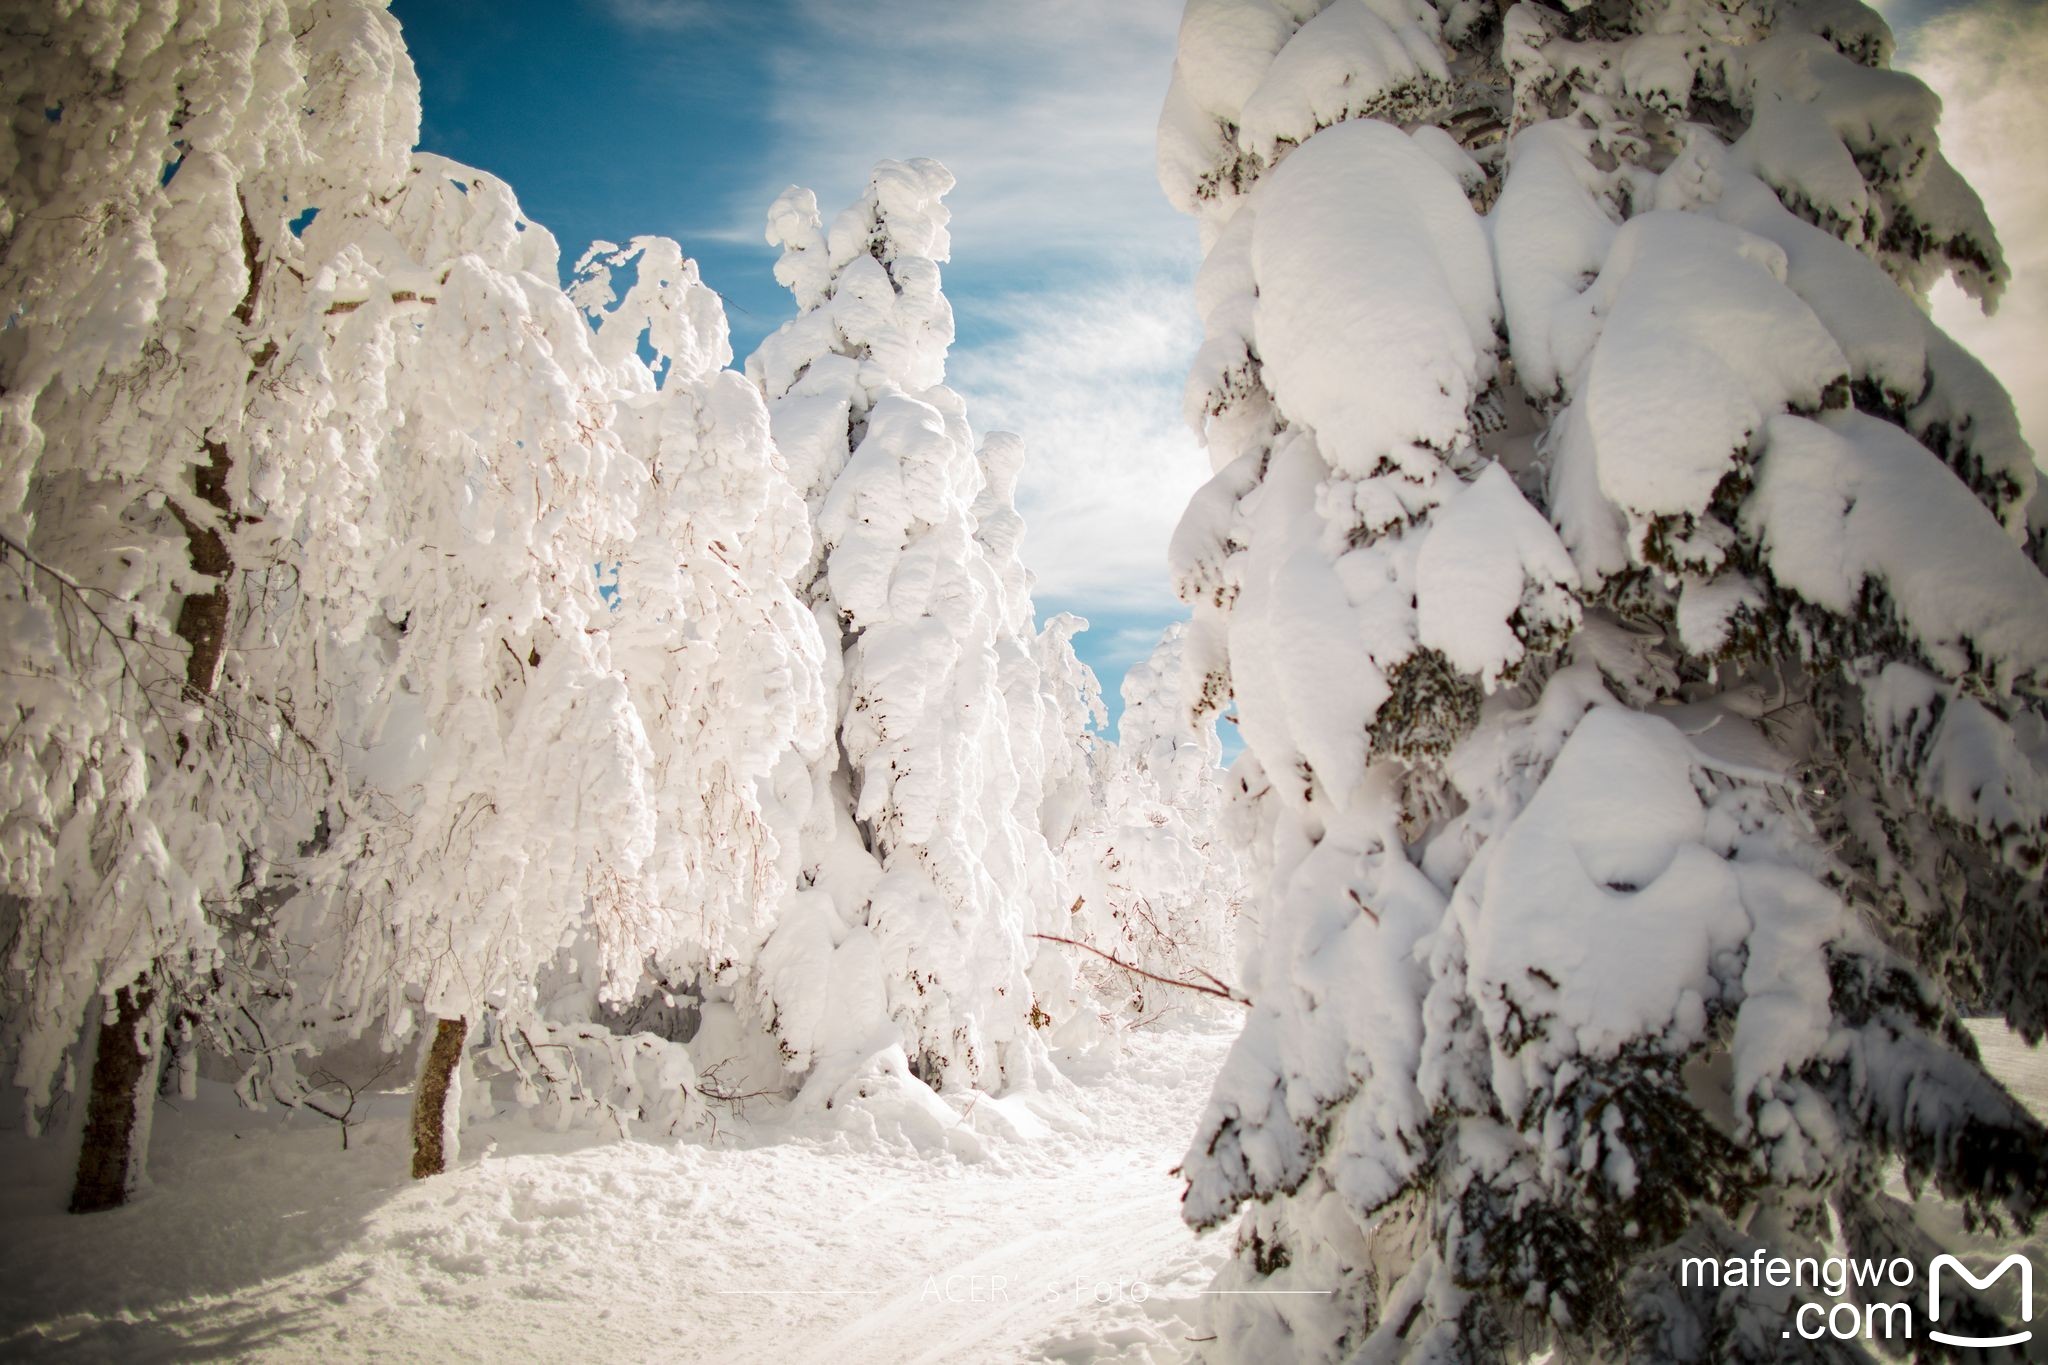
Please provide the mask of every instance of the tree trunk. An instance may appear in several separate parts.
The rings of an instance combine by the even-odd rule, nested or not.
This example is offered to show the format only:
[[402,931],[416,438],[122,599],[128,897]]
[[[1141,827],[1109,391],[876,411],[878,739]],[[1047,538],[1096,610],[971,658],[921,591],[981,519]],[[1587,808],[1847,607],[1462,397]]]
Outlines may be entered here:
[[412,1174],[415,1179],[441,1174],[455,1153],[455,1138],[460,1120],[460,1097],[456,1074],[468,1028],[464,1018],[439,1019],[435,1034],[423,1060],[412,1113],[413,1149]]
[[86,1213],[121,1207],[142,1183],[155,1094],[162,1019],[154,988],[140,980],[116,993],[114,1019],[100,1024],[92,1069],[87,1114],[70,1211]]
[[[121,1206],[142,1180],[163,1030],[163,1009],[155,988],[139,981],[117,991],[115,1022],[100,1027],[71,1210],[88,1212]],[[201,439],[206,461],[193,469],[193,492],[200,507],[190,512],[174,498],[168,508],[186,533],[189,562],[196,574],[215,580],[213,588],[184,597],[174,629],[189,647],[184,695],[188,701],[204,703],[214,695],[223,668],[230,618],[229,581],[236,567],[225,535],[237,522],[227,484],[233,460],[223,440]],[[241,227],[247,290],[232,316],[245,329],[252,327],[264,274],[262,243],[244,204]],[[267,346],[251,361],[251,379],[274,354],[275,346]],[[177,759],[184,761],[194,738],[188,732],[177,738]]]
[[[115,1022],[100,1026],[71,1210],[90,1212],[121,1206],[142,1180],[154,1100],[164,1014],[154,988],[138,982],[117,991]],[[194,571],[219,581],[211,591],[185,596],[175,630],[189,645],[185,697],[198,703],[209,699],[217,686],[225,650],[229,612],[227,581],[234,565],[221,530],[194,520],[173,500],[169,506],[187,533],[189,558]],[[229,506],[225,483],[231,460],[223,443],[204,441],[208,462],[194,470],[197,497],[225,516]],[[177,736],[177,756],[182,763],[193,741],[189,732]]]
[[[228,580],[236,567],[224,534],[238,522],[228,488],[232,459],[223,440],[205,439],[201,443],[208,460],[193,471],[194,494],[214,512],[219,526],[207,524],[203,513],[190,514],[173,499],[169,507],[187,534],[189,560],[195,572],[219,581],[211,591],[186,596],[174,630],[189,646],[186,695],[190,700],[205,701],[213,695],[221,672],[230,615]],[[243,203],[240,223],[248,290],[232,314],[243,329],[251,327],[265,272],[261,240]],[[248,378],[252,381],[275,353],[274,345],[266,345],[253,356]]]
[[[217,685],[223,661],[230,613],[227,582],[235,566],[221,529],[198,520],[173,501],[170,508],[187,533],[189,563],[196,572],[219,581],[212,590],[185,596],[174,630],[189,646],[186,696],[201,702],[211,697]],[[208,462],[194,469],[196,495],[218,513],[223,526],[232,525],[232,513],[226,485],[232,461],[223,442],[208,440],[203,443]]]

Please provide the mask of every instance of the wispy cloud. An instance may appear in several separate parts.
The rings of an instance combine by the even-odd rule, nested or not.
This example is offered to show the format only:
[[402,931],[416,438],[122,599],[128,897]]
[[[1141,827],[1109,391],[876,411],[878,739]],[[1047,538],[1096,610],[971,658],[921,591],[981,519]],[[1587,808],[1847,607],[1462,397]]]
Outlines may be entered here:
[[1110,678],[1107,685],[1113,690],[1119,686],[1117,679],[1133,665],[1149,657],[1159,643],[1163,626],[1148,619],[1141,624],[1116,626],[1107,630],[1098,654],[1099,658],[1114,665],[1115,677]]
[[1168,539],[1189,498],[1207,474],[1206,459],[1180,417],[1180,394],[1188,360],[1201,336],[1185,274],[1160,270],[1052,293],[1009,296],[988,309],[1002,335],[955,357],[952,382],[968,396],[977,428],[1014,430],[1026,438],[1030,452],[1018,497],[1028,528],[1023,554],[1038,580],[1038,594],[1084,612],[1141,609],[1178,612],[1165,569]]
[[801,36],[779,48],[772,65],[776,83],[764,110],[774,129],[766,176],[732,201],[734,214],[752,228],[779,189],[792,180],[818,189],[822,203],[838,204],[858,193],[875,160],[929,155],[945,162],[961,182],[954,195],[956,259],[988,260],[1061,251],[1098,252],[1106,242],[1127,249],[1192,238],[1192,231],[1165,203],[1152,175],[1156,122],[1171,68],[1181,0],[1039,0],[1026,4],[961,4],[954,0],[800,0],[789,32]]
[[2048,458],[2048,177],[2040,170],[2039,149],[2048,145],[2048,9],[2034,0],[1994,0],[1948,11],[1907,28],[1927,7],[1893,2],[1887,14],[1902,30],[1900,64],[1928,82],[1944,100],[1940,131],[1944,152],[1982,196],[2001,238],[2014,278],[1996,315],[1989,317],[1950,283],[1937,287],[1933,302],[1936,321],[1989,365],[2013,395],[2038,463]]
[[613,20],[633,29],[673,32],[697,26],[714,17],[715,8],[709,0],[599,0],[599,8]]

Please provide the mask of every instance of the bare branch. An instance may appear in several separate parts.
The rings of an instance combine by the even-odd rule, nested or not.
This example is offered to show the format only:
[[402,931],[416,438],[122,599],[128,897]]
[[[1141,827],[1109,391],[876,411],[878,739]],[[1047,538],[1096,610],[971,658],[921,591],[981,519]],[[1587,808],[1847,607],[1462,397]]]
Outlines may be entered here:
[[173,733],[173,726],[157,707],[148,687],[135,668],[128,654],[123,637],[88,599],[89,589],[66,573],[38,557],[21,542],[0,530],[0,548],[19,557],[29,569],[42,574],[58,585],[61,595],[68,595],[91,619],[100,632],[113,644],[123,674],[135,688],[151,715],[165,732]]
[[1091,945],[1069,938],[1043,934],[1032,934],[1034,938],[1078,948],[1093,954],[1134,975],[1163,984],[1227,1000],[1248,1008],[1252,1002],[1206,971],[1201,972],[1212,984],[1176,979],[1150,972]]

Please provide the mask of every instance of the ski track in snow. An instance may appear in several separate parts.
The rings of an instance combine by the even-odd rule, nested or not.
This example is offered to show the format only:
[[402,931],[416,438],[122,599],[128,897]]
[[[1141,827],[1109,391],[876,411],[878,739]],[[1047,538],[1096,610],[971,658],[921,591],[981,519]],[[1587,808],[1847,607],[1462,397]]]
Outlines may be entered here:
[[331,1122],[238,1110],[215,1088],[157,1119],[152,1189],[131,1208],[83,1219],[62,1213],[72,1141],[0,1138],[0,1357],[77,1360],[632,1360],[751,1362],[1179,1361],[1192,1351],[1202,1291],[1228,1252],[1227,1232],[1197,1238],[1180,1222],[1177,1164],[1231,1034],[1219,1023],[1131,1034],[1118,1061],[1077,1063],[1072,1115],[1037,1138],[983,1136],[990,1155],[977,1162],[764,1124],[711,1142],[609,1141],[586,1132],[543,1133],[516,1117],[471,1125],[457,1169],[430,1182],[406,1180],[405,1095],[385,1094],[344,1155]]

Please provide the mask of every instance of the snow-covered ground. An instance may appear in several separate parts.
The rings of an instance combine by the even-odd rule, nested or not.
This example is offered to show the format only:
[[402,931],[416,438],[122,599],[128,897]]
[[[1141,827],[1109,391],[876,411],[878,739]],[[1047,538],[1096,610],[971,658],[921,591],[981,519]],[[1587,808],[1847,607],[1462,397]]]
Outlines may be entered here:
[[1970,1022],[1987,1068],[2038,1114],[2048,1116],[2048,1048],[2028,1046],[2023,1040],[1996,1021],[1977,1020]]
[[1178,1162],[1230,1035],[1222,1023],[1132,1031],[1118,1060],[1070,1063],[1074,1087],[1030,1113],[984,1100],[959,1119],[986,1154],[971,1161],[815,1131],[793,1134],[761,1116],[708,1142],[610,1141],[585,1133],[550,1135],[514,1117],[469,1128],[459,1168],[431,1182],[406,1179],[405,1096],[385,1095],[343,1153],[331,1122],[241,1111],[219,1093],[159,1115],[153,1148],[154,1188],[133,1207],[83,1219],[64,1214],[67,1144],[0,1139],[0,1357],[143,1360],[196,1358],[829,1362],[1183,1360],[1199,1334],[1199,1297],[1227,1250],[1227,1233],[1196,1239],[1179,1221]]
[[[618,1141],[541,1132],[515,1118],[475,1126],[458,1170],[428,1183],[405,1179],[404,1096],[387,1094],[343,1154],[332,1124],[242,1112],[214,1093],[158,1118],[154,1189],[134,1207],[81,1219],[61,1212],[70,1150],[61,1142],[0,1141],[0,1356],[75,1359],[568,1360],[797,1362],[1180,1361],[1204,1332],[1201,1295],[1227,1251],[1227,1233],[1197,1239],[1180,1223],[1177,1162],[1230,1035],[1220,1023],[1130,1032],[1120,1059],[1069,1064],[1075,1080],[1041,1131],[1015,1107],[960,1117],[987,1153],[974,1161],[755,1122],[708,1142]],[[1981,1022],[1976,1028],[1992,1068],[2038,1109],[2048,1110],[2048,1054]]]

